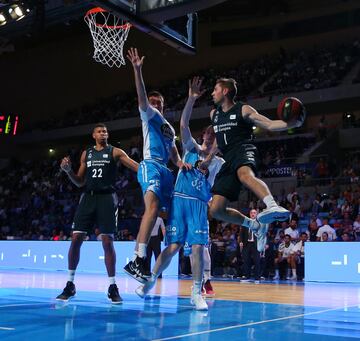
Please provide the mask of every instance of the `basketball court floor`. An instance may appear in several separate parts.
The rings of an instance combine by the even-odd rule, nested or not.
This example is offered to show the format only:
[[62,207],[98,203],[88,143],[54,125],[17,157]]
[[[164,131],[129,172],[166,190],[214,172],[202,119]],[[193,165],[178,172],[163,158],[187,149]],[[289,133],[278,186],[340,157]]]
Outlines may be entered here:
[[209,312],[199,312],[194,310],[189,301],[191,280],[172,278],[165,278],[159,281],[157,286],[149,298],[144,301],[133,292],[139,283],[132,279],[124,276],[117,277],[117,283],[124,302],[120,305],[110,305],[105,295],[108,285],[106,275],[80,273],[76,275],[77,296],[67,304],[56,301],[55,297],[63,288],[67,279],[67,272],[50,272],[19,270],[3,270],[0,275],[0,340],[181,340],[262,340],[351,340],[360,338],[360,286],[353,284],[267,282],[258,284],[250,283],[241,283],[235,280],[214,280],[213,284],[216,294],[215,299],[207,299]]

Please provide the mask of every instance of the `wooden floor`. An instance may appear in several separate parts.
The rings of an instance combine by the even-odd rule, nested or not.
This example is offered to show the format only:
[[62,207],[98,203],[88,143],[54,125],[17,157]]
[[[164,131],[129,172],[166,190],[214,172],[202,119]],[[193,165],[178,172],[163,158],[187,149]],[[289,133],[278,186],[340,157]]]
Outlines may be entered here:
[[[353,305],[360,304],[360,286],[349,284],[311,283],[299,283],[295,282],[281,283],[262,283],[258,284],[252,283],[246,283],[238,281],[217,281],[213,278],[212,284],[216,294],[214,299],[243,301],[246,302],[256,302],[313,306],[328,307],[332,307],[343,306],[344,304]],[[159,280],[153,292],[155,294],[172,294],[177,290],[179,296],[188,297],[191,291],[192,280],[172,280],[168,279]]]

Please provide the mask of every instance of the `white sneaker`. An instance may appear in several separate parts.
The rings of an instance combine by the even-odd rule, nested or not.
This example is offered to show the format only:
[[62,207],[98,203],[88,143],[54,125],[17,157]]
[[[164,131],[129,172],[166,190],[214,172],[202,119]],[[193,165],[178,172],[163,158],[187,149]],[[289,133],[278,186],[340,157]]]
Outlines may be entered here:
[[156,282],[156,280],[153,280],[149,279],[146,283],[139,286],[135,291],[136,294],[141,298],[145,298],[145,296],[147,296],[150,290],[155,286]]
[[273,206],[262,211],[262,212],[258,214],[256,219],[262,224],[269,224],[275,221],[284,221],[288,219],[290,215],[290,212],[284,208],[280,206]]
[[279,280],[280,279],[279,275],[276,274],[273,278],[273,280]]
[[289,279],[289,280],[294,281],[298,280],[297,279],[297,276],[291,276]]
[[193,294],[192,292],[190,303],[193,305],[195,305],[195,309],[198,310],[208,310],[208,306],[204,298],[203,298],[201,294]]
[[269,224],[263,224],[261,222],[259,228],[255,231],[253,231],[257,239],[257,249],[260,253],[265,251],[265,247],[267,242],[267,234],[269,226]]

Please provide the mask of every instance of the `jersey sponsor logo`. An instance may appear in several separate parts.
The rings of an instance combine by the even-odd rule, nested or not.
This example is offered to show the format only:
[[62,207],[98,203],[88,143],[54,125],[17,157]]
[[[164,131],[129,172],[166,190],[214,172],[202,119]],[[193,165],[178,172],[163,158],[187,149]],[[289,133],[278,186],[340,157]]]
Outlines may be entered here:
[[247,151],[246,154],[247,158],[251,161],[255,161],[255,156],[253,151]]
[[108,158],[108,154],[103,154],[103,156],[102,154],[103,158]]
[[87,167],[91,167],[91,161],[87,161]]
[[236,119],[236,115],[234,114],[235,115],[230,115],[230,119]]
[[166,123],[165,122],[162,126],[161,124],[161,130],[162,134],[165,138],[172,139],[174,138],[174,134],[170,126]]
[[215,115],[213,120],[215,124],[216,123],[218,122],[218,115]]

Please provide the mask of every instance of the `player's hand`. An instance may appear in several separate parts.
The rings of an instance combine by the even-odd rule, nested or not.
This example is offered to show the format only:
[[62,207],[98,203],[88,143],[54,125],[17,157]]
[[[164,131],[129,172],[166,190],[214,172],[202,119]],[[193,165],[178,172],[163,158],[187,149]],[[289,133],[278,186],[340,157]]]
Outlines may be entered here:
[[206,90],[207,89],[201,89],[203,79],[197,76],[190,80],[189,81],[189,97],[195,99],[201,97]]
[[182,170],[190,170],[192,169],[192,165],[188,163],[185,163],[181,160],[179,160],[176,165],[177,165],[178,168]]
[[61,162],[60,167],[63,171],[67,173],[71,171],[71,162],[69,157],[64,157]]
[[141,69],[142,67],[145,56],[139,57],[138,51],[137,48],[130,48],[127,53],[127,59],[132,63],[133,67],[137,69]]

